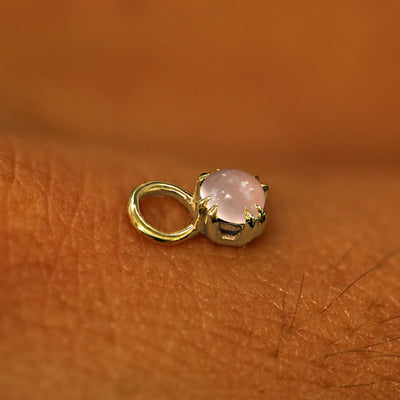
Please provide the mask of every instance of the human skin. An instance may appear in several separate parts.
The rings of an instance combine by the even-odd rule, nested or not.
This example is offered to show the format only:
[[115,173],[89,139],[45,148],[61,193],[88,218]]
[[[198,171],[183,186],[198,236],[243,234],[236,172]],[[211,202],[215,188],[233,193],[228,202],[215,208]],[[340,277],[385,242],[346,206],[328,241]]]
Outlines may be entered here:
[[[4,399],[78,398],[206,399],[279,398],[295,399],[336,398],[397,398],[399,393],[399,320],[399,243],[400,231],[398,170],[335,169],[286,171],[263,168],[258,173],[271,184],[271,195],[267,204],[268,221],[265,234],[243,248],[219,246],[200,236],[174,246],[163,246],[140,235],[130,224],[126,210],[128,196],[135,185],[153,179],[169,180],[191,191],[201,166],[187,162],[182,170],[179,160],[171,161],[167,172],[162,156],[149,162],[144,158],[100,148],[77,148],[76,144],[29,136],[2,135],[0,152],[1,172],[0,186],[1,324],[0,390]],[[142,207],[152,223],[165,229],[176,229],[187,222],[187,215],[173,201],[150,201]],[[375,266],[332,305],[322,312],[351,282]]]
[[[60,2],[11,2],[0,15],[0,393],[1,399],[398,399],[400,391],[400,258],[399,71],[397,1],[378,8],[377,3],[343,1],[316,6],[313,2],[257,2],[257,12],[234,5],[169,2],[164,6],[147,3]],[[239,168],[257,175],[270,186],[265,233],[244,248],[219,247],[200,235],[176,246],[164,246],[140,235],[131,225],[125,208],[132,188],[151,179],[171,182],[192,191],[198,175],[216,168]],[[155,226],[174,231],[189,222],[187,211],[168,198],[144,200],[143,213]]]

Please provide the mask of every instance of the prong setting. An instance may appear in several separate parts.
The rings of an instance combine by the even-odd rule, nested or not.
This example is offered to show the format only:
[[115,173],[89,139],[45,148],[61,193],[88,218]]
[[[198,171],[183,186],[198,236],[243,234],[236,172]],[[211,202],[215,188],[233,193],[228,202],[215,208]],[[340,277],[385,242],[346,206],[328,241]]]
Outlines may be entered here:
[[202,173],[198,178],[196,184],[193,196],[193,201],[198,203],[199,200],[203,201],[203,204],[206,204],[208,200],[208,198],[201,199],[200,193],[200,189],[201,185],[206,178],[211,174],[208,173]]
[[256,204],[255,205],[255,206],[259,214],[257,220],[257,222],[259,222],[263,223],[265,221],[266,217],[266,216],[265,212],[263,208]]
[[207,212],[208,210],[208,201],[212,198],[210,197],[206,197],[208,198],[199,199],[197,203],[198,205],[198,210],[199,214],[203,214]]
[[[262,233],[265,223],[266,217],[265,212],[263,207],[256,203],[243,209],[244,216],[243,223],[234,222],[230,222],[222,218],[218,211],[219,209],[219,203],[215,203],[210,208],[210,200],[214,198],[216,200],[213,196],[201,197],[201,193],[200,188],[206,178],[215,172],[220,170],[214,170],[211,174],[205,173],[199,176],[195,189],[193,199],[194,205],[198,212],[197,229],[210,239],[219,244],[224,244],[232,246],[243,246]],[[264,194],[259,200],[263,199],[263,205],[269,188],[267,184],[258,183]],[[203,196],[207,191],[202,190]],[[254,178],[258,179],[258,176]]]
[[255,226],[256,222],[256,220],[252,214],[246,207],[244,211],[245,212],[246,222],[252,229]]
[[218,204],[215,204],[209,209],[208,214],[212,222],[215,223],[218,221],[218,214],[217,216],[218,210]]

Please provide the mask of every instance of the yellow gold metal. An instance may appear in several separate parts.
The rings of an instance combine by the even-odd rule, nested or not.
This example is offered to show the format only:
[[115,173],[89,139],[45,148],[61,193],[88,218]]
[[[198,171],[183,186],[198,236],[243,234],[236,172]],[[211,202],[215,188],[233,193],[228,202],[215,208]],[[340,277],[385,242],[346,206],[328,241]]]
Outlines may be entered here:
[[[199,233],[196,229],[197,219],[194,205],[192,195],[178,186],[171,184],[157,181],[153,181],[141,185],[135,188],[129,200],[128,207],[128,211],[132,224],[142,233],[151,238],[161,242],[171,243],[181,241]],[[139,204],[141,199],[148,196],[155,196],[157,195],[166,195],[174,198],[183,204],[189,211],[193,218],[193,222],[185,228],[182,229],[176,232],[170,233],[163,232],[153,227],[145,221],[143,216],[141,213]]]
[[[143,184],[134,189],[128,203],[128,211],[132,224],[143,234],[155,240],[166,243],[172,243],[179,242],[194,236],[200,232],[216,243],[234,246],[243,246],[262,233],[266,217],[264,209],[260,205],[255,205],[258,212],[258,216],[254,216],[246,209],[244,210],[246,222],[242,224],[231,223],[218,218],[218,205],[216,204],[208,209],[207,204],[210,198],[201,198],[200,193],[200,188],[202,183],[209,173],[203,173],[198,177],[193,196],[188,192],[178,186],[164,182],[154,181]],[[139,204],[142,197],[161,195],[173,197],[184,205],[189,211],[192,217],[192,221],[190,225],[178,231],[171,233],[162,232],[147,223],[141,213]],[[266,198],[269,189],[268,185],[261,184]]]

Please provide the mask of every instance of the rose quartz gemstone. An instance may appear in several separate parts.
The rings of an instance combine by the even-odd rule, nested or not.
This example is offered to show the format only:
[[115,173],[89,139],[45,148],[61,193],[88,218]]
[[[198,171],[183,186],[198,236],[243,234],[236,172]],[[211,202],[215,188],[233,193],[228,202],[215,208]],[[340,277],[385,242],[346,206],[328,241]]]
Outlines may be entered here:
[[259,214],[255,206],[256,204],[263,208],[265,205],[265,196],[264,191],[260,183],[255,177],[248,173],[240,170],[230,169],[225,169],[211,173],[205,178],[200,187],[200,197],[203,198],[211,197],[207,204],[208,209],[217,203],[218,207],[217,216],[223,221],[239,224],[245,223],[245,208],[247,208],[256,219]]

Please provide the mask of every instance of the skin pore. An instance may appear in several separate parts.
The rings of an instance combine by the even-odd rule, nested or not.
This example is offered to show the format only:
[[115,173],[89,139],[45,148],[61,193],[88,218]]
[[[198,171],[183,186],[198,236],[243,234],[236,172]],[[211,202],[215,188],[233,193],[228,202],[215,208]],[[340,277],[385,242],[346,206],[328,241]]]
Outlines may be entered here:
[[[0,25],[0,398],[8,400],[135,399],[141,400],[234,399],[399,399],[400,395],[400,121],[399,1],[373,2],[341,0],[330,2],[256,0],[252,2],[122,1],[66,0],[31,2],[20,0],[2,3]],[[126,208],[133,187],[150,180],[168,181],[191,191],[199,174],[217,168],[238,168],[256,175],[271,188],[267,204],[267,221],[264,234],[244,248],[217,246],[201,235],[175,246],[163,246],[140,235],[130,224]],[[176,230],[190,221],[186,210],[170,198],[146,198],[141,206],[148,221],[165,230]]]

